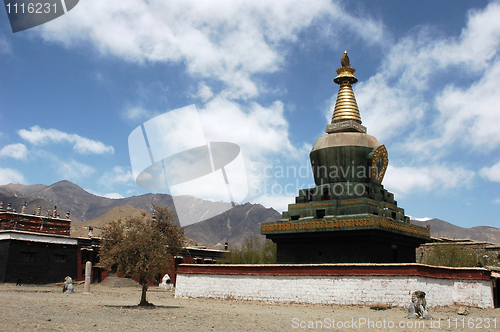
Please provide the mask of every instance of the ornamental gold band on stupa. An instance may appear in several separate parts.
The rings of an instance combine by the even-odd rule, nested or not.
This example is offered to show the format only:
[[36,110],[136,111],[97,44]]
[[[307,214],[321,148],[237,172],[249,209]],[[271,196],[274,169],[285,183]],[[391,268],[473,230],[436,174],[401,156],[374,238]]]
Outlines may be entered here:
[[430,232],[428,228],[412,225],[403,208],[398,207],[393,194],[383,188],[382,182],[388,166],[388,153],[384,145],[380,144],[375,137],[367,134],[367,129],[363,125],[352,86],[359,80],[354,75],[355,70],[351,65],[346,51],[341,59],[342,67],[337,70],[337,75],[333,81],[340,86],[331,122],[326,125],[326,135],[317,138],[310,154],[310,158],[315,184],[314,188],[299,190],[299,194],[278,221],[261,223],[261,233],[277,244],[277,262],[291,264],[336,263],[412,263],[416,262],[415,249],[420,245],[430,241]]

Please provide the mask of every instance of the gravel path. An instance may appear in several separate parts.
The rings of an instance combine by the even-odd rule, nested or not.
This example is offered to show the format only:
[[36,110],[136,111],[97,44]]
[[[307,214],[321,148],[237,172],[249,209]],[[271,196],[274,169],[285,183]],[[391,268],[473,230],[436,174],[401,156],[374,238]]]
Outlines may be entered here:
[[[135,305],[140,301],[140,287],[126,287],[114,288],[101,285],[92,286],[90,295],[83,295],[83,285],[75,285],[76,294],[61,294],[61,287],[53,285],[35,286],[16,286],[12,284],[0,284],[0,331],[206,331],[315,331],[319,330],[340,331],[418,331],[426,330],[457,331],[500,331],[500,309],[485,310],[469,309],[470,315],[462,316],[456,314],[457,308],[451,307],[431,309],[429,313],[434,317],[434,321],[412,320],[406,319],[406,310],[398,308],[381,311],[371,310],[367,307],[290,304],[272,304],[261,302],[228,301],[205,299],[176,299],[173,292],[151,287],[148,293],[148,301],[156,305],[151,308],[140,308]],[[490,328],[486,326],[486,318],[490,319]],[[432,323],[437,327],[439,322],[439,328],[430,329]],[[496,328],[493,320],[496,316]]]

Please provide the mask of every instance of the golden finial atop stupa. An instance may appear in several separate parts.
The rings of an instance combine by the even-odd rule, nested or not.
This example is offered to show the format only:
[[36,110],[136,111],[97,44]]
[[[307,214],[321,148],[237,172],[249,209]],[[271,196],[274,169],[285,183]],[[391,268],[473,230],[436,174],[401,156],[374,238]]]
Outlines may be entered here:
[[355,69],[350,66],[350,61],[347,55],[347,51],[345,51],[341,59],[342,67],[336,70],[338,76],[334,78],[334,82],[340,85],[331,123],[331,124],[351,120],[361,124],[361,119],[355,97],[352,88],[352,84],[355,84],[358,80],[354,75]]

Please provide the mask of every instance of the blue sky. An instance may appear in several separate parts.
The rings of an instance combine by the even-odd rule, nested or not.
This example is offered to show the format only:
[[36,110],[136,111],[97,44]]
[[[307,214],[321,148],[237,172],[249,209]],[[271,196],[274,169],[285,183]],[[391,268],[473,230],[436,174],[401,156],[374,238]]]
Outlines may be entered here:
[[111,197],[125,197],[151,192],[134,184],[128,148],[128,136],[138,126],[162,113],[195,104],[208,140],[234,142],[240,146],[245,162],[249,193],[246,200],[281,210],[294,200],[299,188],[311,187],[312,177],[281,173],[281,168],[309,168],[308,154],[317,137],[323,135],[325,126],[330,120],[338,88],[333,82],[343,51],[347,50],[359,81],[354,87],[363,124],[389,151],[389,167],[383,183],[393,193],[406,214],[416,217],[435,217],[466,227],[485,225],[500,227],[498,213],[500,206],[500,53],[500,1],[312,1],[249,1],[81,0],[73,10],[49,23],[13,35],[5,10],[0,15],[0,183],[49,184],[66,179],[95,194]]

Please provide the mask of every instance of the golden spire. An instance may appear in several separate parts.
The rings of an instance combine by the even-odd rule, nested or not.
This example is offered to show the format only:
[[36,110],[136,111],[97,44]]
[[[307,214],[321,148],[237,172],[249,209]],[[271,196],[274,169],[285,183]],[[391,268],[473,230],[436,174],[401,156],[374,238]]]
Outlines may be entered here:
[[347,51],[345,51],[341,59],[342,67],[336,70],[338,76],[334,78],[334,82],[340,85],[331,123],[333,124],[339,122],[350,120],[352,120],[360,124],[362,123],[357,104],[352,88],[352,84],[355,84],[358,80],[354,75],[355,69],[350,66],[350,62],[347,56]]

